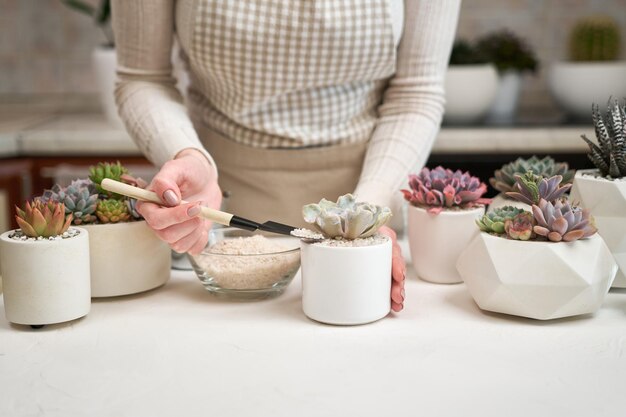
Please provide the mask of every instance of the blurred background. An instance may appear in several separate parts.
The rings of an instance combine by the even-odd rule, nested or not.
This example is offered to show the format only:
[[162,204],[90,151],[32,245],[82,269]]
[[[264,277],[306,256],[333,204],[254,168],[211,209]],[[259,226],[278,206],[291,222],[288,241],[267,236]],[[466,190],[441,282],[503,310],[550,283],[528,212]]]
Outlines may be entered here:
[[[443,128],[429,163],[469,169],[486,181],[499,166],[520,156],[551,154],[576,168],[589,167],[585,153],[586,146],[579,137],[583,132],[593,137],[589,110],[592,102],[606,103],[609,97],[626,97],[626,51],[624,38],[626,31],[626,0],[465,0],[462,6],[456,45],[447,79],[447,111]],[[106,109],[112,102],[114,55],[113,42],[108,26],[108,10],[105,2],[85,0],[82,8],[60,0],[0,0],[0,231],[8,229],[12,223],[9,207],[41,192],[55,181],[66,182],[73,177],[85,177],[88,165],[101,160],[120,160],[129,165],[136,175],[149,177],[155,170],[140,154],[115,117],[115,109]],[[180,85],[184,88],[185,74],[177,63]]]

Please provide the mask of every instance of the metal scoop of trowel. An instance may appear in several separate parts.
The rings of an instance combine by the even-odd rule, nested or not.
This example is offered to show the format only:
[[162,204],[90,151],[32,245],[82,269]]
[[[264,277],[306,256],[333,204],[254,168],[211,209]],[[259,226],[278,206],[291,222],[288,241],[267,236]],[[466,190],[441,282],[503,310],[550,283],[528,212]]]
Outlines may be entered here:
[[[221,225],[233,227],[250,231],[260,230],[278,234],[291,235],[294,230],[302,230],[291,226],[271,221],[267,221],[263,223],[259,223],[225,212],[217,210],[204,206],[200,206],[201,210],[199,216]],[[159,205],[163,205],[162,201],[154,192],[137,187],[107,178],[102,180],[101,187],[106,190],[142,201],[150,202]],[[181,200],[181,204],[188,203]]]

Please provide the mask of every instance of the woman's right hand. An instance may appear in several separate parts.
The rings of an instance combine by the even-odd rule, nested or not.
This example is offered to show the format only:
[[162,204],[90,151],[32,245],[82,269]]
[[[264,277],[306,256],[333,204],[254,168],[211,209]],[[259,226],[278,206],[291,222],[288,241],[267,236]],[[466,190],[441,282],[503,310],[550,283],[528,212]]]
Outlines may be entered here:
[[[212,225],[210,221],[197,217],[200,212],[200,205],[220,209],[222,193],[217,182],[217,175],[216,171],[200,151],[193,149],[184,149],[174,159],[165,163],[147,188],[155,192],[163,202],[163,206],[145,202],[137,202],[137,210],[161,239],[168,243],[173,250],[181,253],[188,252],[194,254],[200,253],[208,241],[208,231]],[[181,200],[187,200],[188,204],[180,204]]]

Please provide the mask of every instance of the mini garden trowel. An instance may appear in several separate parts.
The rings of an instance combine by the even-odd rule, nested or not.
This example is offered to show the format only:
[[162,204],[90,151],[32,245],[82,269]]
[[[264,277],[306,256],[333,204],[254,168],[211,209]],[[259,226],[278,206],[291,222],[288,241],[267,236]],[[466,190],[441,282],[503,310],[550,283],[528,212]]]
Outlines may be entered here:
[[[233,227],[250,231],[254,231],[258,230],[285,235],[291,235],[291,232],[297,229],[295,227],[271,221],[259,223],[228,213],[200,205],[201,211],[199,216],[221,225]],[[154,203],[159,205],[163,205],[162,201],[154,192],[137,187],[107,178],[102,180],[101,187],[106,190],[140,200]],[[181,200],[181,204],[188,203]]]

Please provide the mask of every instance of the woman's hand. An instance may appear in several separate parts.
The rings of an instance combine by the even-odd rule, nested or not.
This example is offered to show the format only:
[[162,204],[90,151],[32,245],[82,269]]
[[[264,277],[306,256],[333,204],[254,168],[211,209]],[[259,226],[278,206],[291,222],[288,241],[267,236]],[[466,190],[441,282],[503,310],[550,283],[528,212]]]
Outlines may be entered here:
[[[148,187],[158,195],[164,203],[163,207],[148,202],[137,202],[137,209],[160,238],[169,244],[171,248],[180,253],[188,252],[194,254],[200,253],[208,241],[208,231],[212,224],[207,220],[197,217],[200,212],[200,204],[213,208],[219,209],[222,197],[222,193],[218,185],[216,171],[200,151],[192,149],[184,149],[174,159],[166,162]],[[189,204],[180,204],[181,200],[187,200]]]
[[401,252],[401,249],[397,242],[397,236],[394,230],[386,226],[379,229],[379,232],[391,238],[392,242],[392,269],[391,273],[392,277],[391,298],[391,307],[394,312],[402,311],[405,294],[404,285],[406,273],[406,265]]

